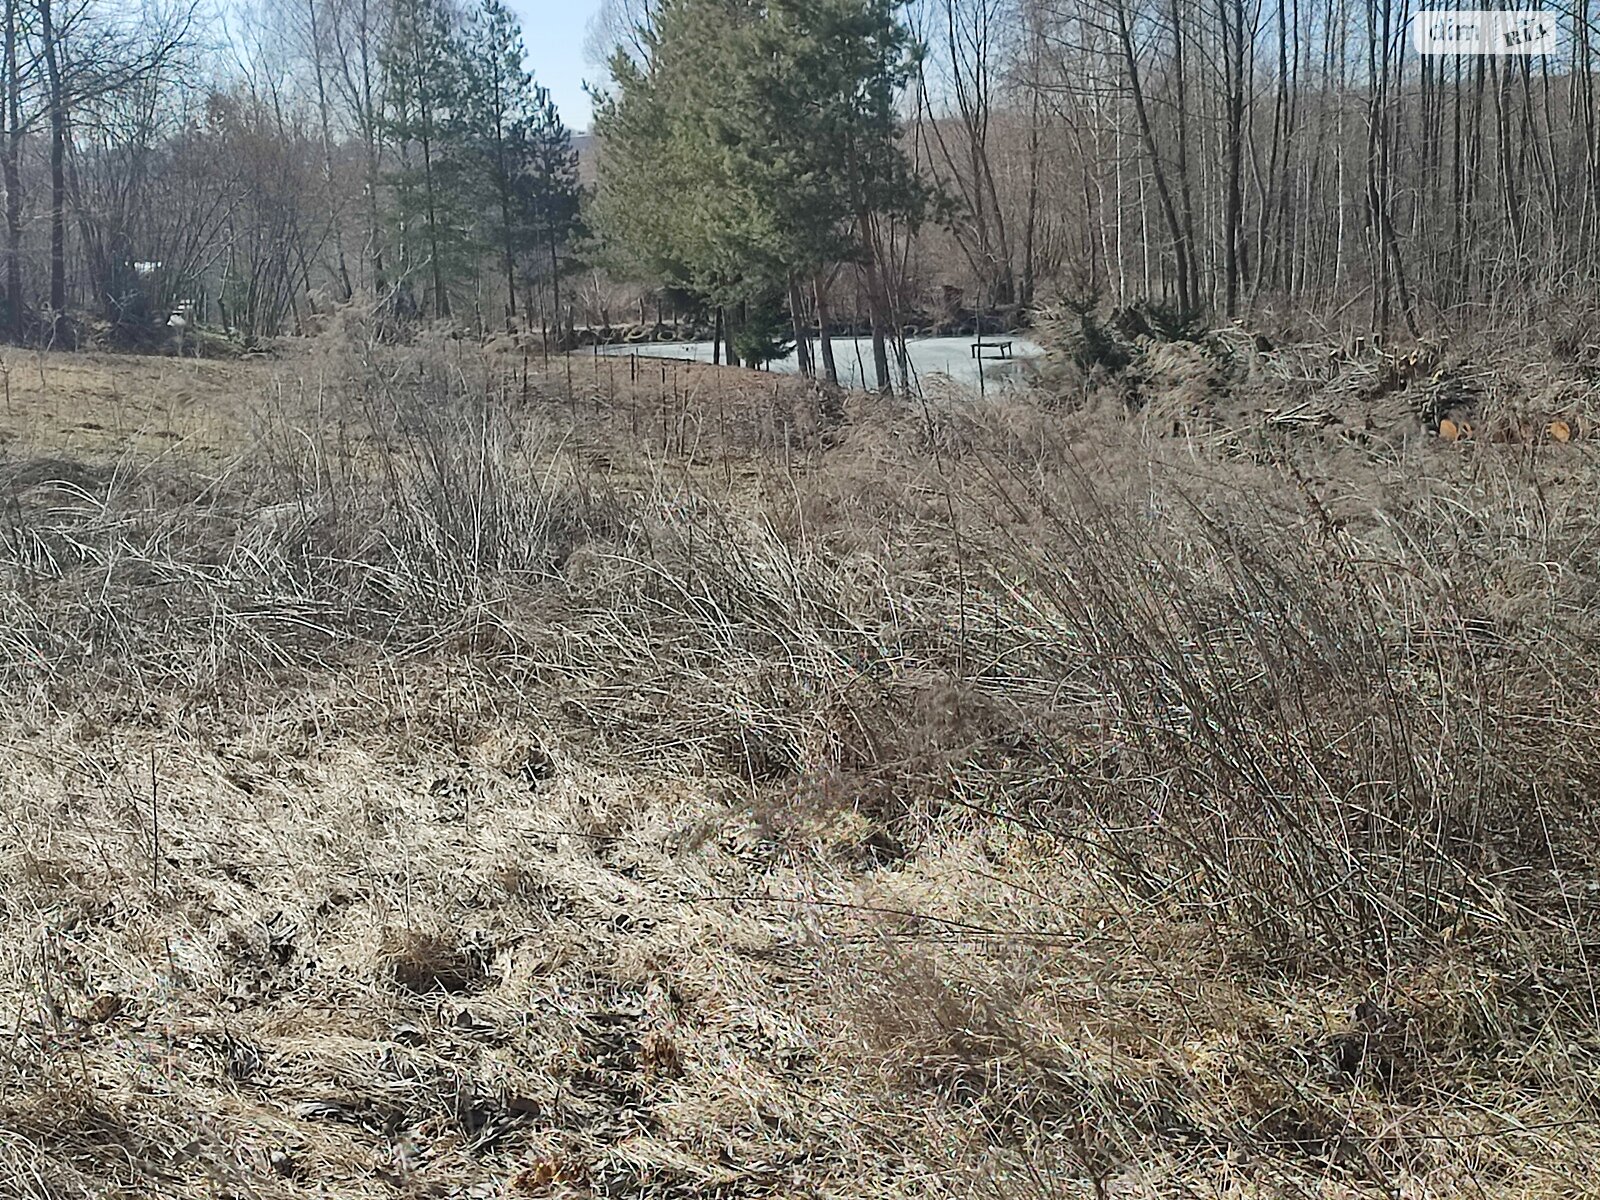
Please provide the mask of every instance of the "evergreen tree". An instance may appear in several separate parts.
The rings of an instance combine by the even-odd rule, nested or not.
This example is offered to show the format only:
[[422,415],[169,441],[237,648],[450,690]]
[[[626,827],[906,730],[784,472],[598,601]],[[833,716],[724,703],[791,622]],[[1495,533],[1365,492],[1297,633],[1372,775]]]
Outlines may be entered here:
[[751,197],[738,197],[724,146],[718,140],[722,122],[717,109],[728,101],[730,64],[744,51],[739,35],[752,10],[747,0],[667,0],[640,38],[646,53],[642,63],[620,52],[612,62],[614,89],[597,107],[596,128],[602,147],[595,215],[614,267],[692,292],[721,307],[746,299],[751,276],[759,274],[759,226],[764,215]]
[[472,190],[472,161],[462,134],[464,95],[472,74],[455,16],[443,0],[395,0],[394,19],[382,62],[384,81],[384,131],[396,147],[399,163],[389,178],[395,190],[401,273],[396,300],[409,295],[407,276],[416,266],[412,239],[419,236],[425,248],[435,316],[450,316],[447,282],[477,255],[469,212]]
[[780,308],[776,301],[750,307],[741,328],[734,339],[734,349],[738,359],[751,368],[763,367],[773,361],[785,358],[795,347],[795,343],[786,336]]
[[501,0],[483,0],[466,47],[469,73],[463,92],[464,132],[477,154],[483,191],[484,241],[498,252],[505,278],[508,317],[515,318],[519,259],[536,254],[549,262],[554,287],[559,265],[559,250],[576,232],[580,198],[576,153],[548,91],[535,85],[523,64],[524,50],[519,24]]
[[613,92],[600,107],[596,123],[605,144],[596,219],[625,265],[669,284],[689,288],[717,303],[762,302],[787,289],[797,328],[800,320],[797,279],[832,261],[857,261],[867,277],[880,386],[888,387],[886,337],[890,322],[882,222],[891,216],[915,224],[927,199],[899,145],[894,100],[914,70],[913,41],[899,17],[904,0],[667,0],[643,38],[644,62],[619,54],[613,63]]
[[892,329],[899,338],[888,289],[892,266],[884,226],[895,220],[914,230],[926,212],[929,195],[901,147],[895,101],[915,72],[918,47],[900,16],[907,0],[771,0],[771,19],[763,25],[758,61],[771,64],[775,144],[788,149],[777,190],[802,189],[817,197],[796,218],[803,249],[801,260],[808,267],[833,246],[841,218],[850,225],[852,257],[861,264],[866,284],[878,389],[890,391],[887,339]]
[[521,242],[535,258],[541,251],[549,266],[554,308],[560,314],[560,248],[571,243],[581,234],[581,190],[578,178],[578,160],[569,134],[547,89],[535,87],[530,117],[517,128],[521,169],[514,179],[514,206]]

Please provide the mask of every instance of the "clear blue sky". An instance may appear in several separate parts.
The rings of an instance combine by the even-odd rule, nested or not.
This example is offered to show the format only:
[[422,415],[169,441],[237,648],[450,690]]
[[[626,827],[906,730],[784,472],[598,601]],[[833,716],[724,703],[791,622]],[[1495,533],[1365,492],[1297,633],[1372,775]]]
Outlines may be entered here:
[[510,6],[520,15],[527,54],[527,64],[538,82],[549,89],[568,128],[576,132],[589,129],[592,108],[582,84],[596,73],[585,61],[584,46],[588,22],[600,6],[600,0],[509,0]]

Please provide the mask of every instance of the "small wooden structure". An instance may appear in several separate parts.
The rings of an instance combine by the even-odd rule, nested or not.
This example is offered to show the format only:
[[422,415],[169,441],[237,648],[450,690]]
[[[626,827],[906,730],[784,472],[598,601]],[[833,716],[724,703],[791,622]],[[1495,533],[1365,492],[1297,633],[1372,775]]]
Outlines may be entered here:
[[[1001,341],[985,341],[980,338],[971,345],[971,357],[975,359],[986,358],[1011,360],[1013,343],[1009,340]],[[995,350],[995,354],[985,354],[984,350]]]

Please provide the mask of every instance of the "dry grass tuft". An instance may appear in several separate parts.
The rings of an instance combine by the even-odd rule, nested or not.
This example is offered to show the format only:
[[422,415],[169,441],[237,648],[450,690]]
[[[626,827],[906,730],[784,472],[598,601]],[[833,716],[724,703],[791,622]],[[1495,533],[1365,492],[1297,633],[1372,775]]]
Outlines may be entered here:
[[463,946],[445,934],[431,931],[404,930],[385,932],[378,957],[387,976],[402,989],[421,995],[435,992],[458,993],[480,990],[491,977],[480,948]]

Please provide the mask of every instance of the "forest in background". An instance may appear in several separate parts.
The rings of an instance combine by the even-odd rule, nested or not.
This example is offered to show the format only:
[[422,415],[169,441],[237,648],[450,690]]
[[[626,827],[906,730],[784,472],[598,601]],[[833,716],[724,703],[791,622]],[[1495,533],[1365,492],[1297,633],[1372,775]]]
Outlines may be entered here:
[[549,96],[527,73],[519,21],[499,0],[465,6],[429,0],[306,0],[210,19],[192,2],[130,14],[100,0],[82,0],[67,10],[56,0],[10,1],[4,9],[6,233],[3,326],[14,340],[74,344],[96,327],[120,345],[163,339],[172,313],[251,338],[308,331],[337,304],[356,301],[401,323],[423,317],[478,323],[515,316],[535,286],[548,286],[578,224],[577,154]]
[[890,345],[907,328],[963,328],[977,313],[1018,324],[1033,307],[1062,299],[1080,307],[1156,302],[1179,314],[1421,335],[1518,315],[1594,286],[1600,190],[1592,15],[1586,2],[1562,18],[1558,54],[1522,58],[1418,56],[1408,43],[1412,5],[1353,0],[612,0],[593,27],[593,57],[608,63],[597,97],[597,144],[586,188],[562,117],[524,67],[519,22],[498,0],[286,0],[223,19],[169,0],[133,13],[98,0],[6,0],[3,17],[5,240],[0,325],[12,340],[69,345],[98,330],[127,345],[156,340],[172,310],[250,338],[311,330],[335,306],[352,301],[401,323],[444,318],[469,328],[606,326],[650,307],[699,319],[735,305],[758,343],[835,325],[871,324]]

